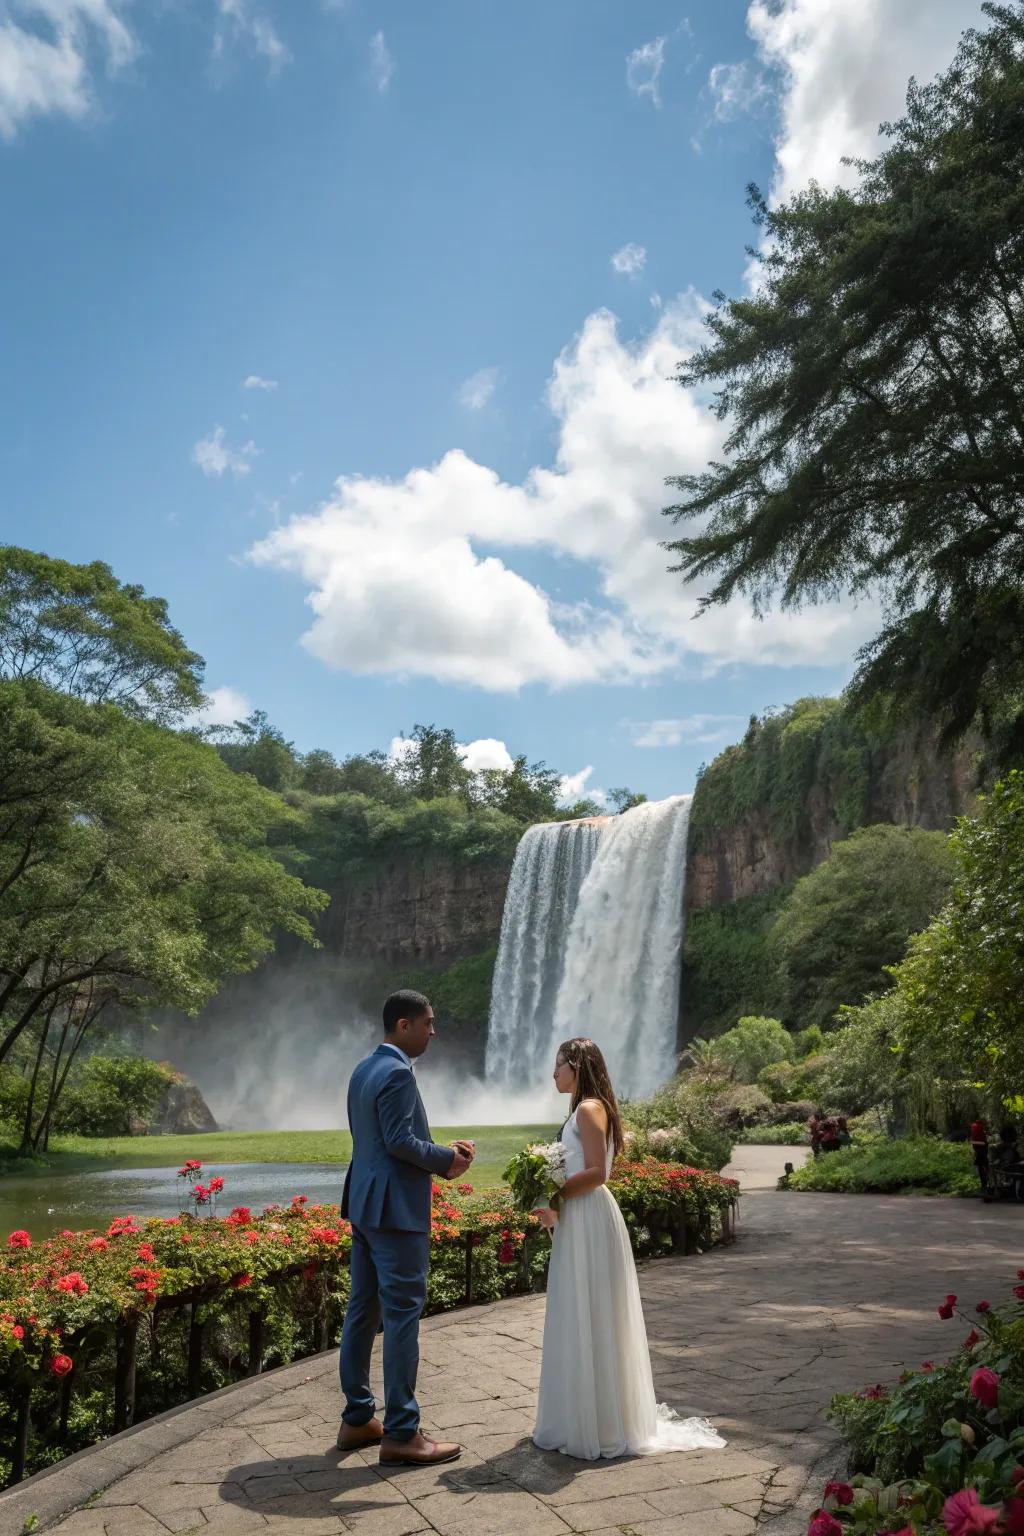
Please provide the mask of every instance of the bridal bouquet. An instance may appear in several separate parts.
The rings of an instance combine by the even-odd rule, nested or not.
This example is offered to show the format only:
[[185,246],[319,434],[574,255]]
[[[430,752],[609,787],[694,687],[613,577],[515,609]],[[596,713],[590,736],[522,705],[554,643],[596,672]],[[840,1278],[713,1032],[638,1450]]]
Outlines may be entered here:
[[504,1170],[504,1177],[512,1193],[518,1208],[527,1211],[549,1203],[566,1182],[565,1148],[560,1141],[548,1144],[532,1144],[515,1155]]

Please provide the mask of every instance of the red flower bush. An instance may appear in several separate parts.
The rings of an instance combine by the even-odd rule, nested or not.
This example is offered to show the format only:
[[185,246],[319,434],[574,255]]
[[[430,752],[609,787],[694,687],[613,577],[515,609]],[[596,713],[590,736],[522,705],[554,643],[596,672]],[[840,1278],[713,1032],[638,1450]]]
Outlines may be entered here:
[[89,1285],[79,1272],[71,1272],[56,1279],[56,1289],[62,1292],[83,1296],[89,1292]]
[[820,1509],[814,1513],[808,1526],[807,1536],[843,1536],[843,1527],[833,1515],[823,1509]]
[[61,1379],[73,1370],[74,1363],[72,1359],[65,1354],[61,1353],[53,1356],[50,1362],[50,1368],[53,1373]]
[[854,1501],[854,1490],[848,1483],[831,1481],[826,1484],[823,1495],[826,1500],[833,1499],[837,1505],[844,1506],[851,1505]]
[[7,1240],[7,1247],[12,1250],[21,1249],[27,1249],[31,1248],[31,1239],[29,1233],[23,1230],[15,1230],[10,1233]]

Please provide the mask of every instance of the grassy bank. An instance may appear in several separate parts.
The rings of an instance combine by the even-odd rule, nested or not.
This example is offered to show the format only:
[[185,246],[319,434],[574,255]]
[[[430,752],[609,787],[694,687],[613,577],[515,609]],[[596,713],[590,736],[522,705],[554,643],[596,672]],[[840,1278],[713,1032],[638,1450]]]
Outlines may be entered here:
[[[52,1179],[66,1173],[173,1166],[193,1157],[211,1165],[254,1162],[265,1163],[348,1163],[352,1145],[348,1132],[325,1130],[321,1131],[238,1131],[165,1136],[93,1138],[71,1136],[55,1137],[44,1162],[16,1157],[17,1143],[0,1141],[0,1169],[8,1176]],[[502,1172],[512,1155],[530,1141],[551,1139],[558,1127],[546,1126],[464,1126],[434,1128],[434,1139],[445,1144],[458,1137],[475,1139],[478,1153],[470,1178],[480,1189],[500,1185]]]

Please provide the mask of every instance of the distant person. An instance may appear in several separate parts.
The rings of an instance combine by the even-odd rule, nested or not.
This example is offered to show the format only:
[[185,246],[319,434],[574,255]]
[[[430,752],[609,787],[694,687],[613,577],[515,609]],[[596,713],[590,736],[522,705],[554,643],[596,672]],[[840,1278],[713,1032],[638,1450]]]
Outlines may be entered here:
[[1024,1181],[1024,1166],[1021,1162],[1021,1155],[1015,1128],[1011,1126],[1004,1126],[1000,1131],[1000,1138],[993,1154],[993,1161],[1000,1187],[1009,1189],[1015,1199],[1020,1200]]
[[840,1146],[840,1134],[838,1122],[835,1117],[828,1116],[820,1123],[821,1149],[826,1153],[838,1150]]
[[[350,1294],[341,1340],[340,1374],[345,1406],[337,1443],[342,1452],[378,1445],[381,1464],[429,1465],[456,1459],[462,1453],[459,1444],[433,1441],[422,1434],[416,1396],[419,1321],[426,1300],[433,1177],[456,1178],[467,1170],[475,1156],[473,1143],[458,1141],[449,1147],[433,1144],[412,1068],[414,1060],[422,1056],[435,1032],[432,1006],[424,995],[409,989],[392,994],[383,1005],[384,1041],[354,1069],[348,1088],[348,1116],[353,1148],[342,1197],[341,1214],[352,1223]],[[383,1318],[385,1408],[383,1426],[375,1416],[375,1400],[369,1381],[372,1346]]]
[[979,1117],[970,1126],[970,1142],[973,1158],[983,1195],[989,1195],[990,1167],[988,1130],[984,1120]]
[[807,1124],[812,1154],[816,1158],[821,1153],[821,1132],[822,1116],[820,1111],[815,1110]]
[[849,1147],[852,1143],[852,1138],[850,1134],[846,1117],[842,1116],[838,1116],[836,1120],[838,1135],[838,1143],[840,1148]]

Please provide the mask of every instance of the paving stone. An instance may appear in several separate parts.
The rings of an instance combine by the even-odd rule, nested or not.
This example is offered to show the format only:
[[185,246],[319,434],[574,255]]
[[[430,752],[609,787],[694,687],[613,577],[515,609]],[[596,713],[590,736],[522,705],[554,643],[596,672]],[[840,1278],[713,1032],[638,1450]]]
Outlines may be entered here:
[[165,1512],[159,1516],[162,1523],[169,1531],[177,1533],[185,1533],[203,1529],[207,1524],[206,1520],[199,1508],[188,1508]]
[[540,1536],[556,1536],[571,1529],[556,1513],[530,1494],[522,1491],[501,1491],[490,1493],[485,1490],[477,1493],[436,1493],[414,1500],[415,1508],[441,1536],[508,1536],[523,1536],[527,1532]]
[[626,1525],[632,1526],[641,1521],[658,1519],[663,1513],[641,1495],[630,1494],[571,1504],[559,1508],[559,1515],[574,1532],[590,1532],[612,1523],[619,1527]]

